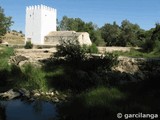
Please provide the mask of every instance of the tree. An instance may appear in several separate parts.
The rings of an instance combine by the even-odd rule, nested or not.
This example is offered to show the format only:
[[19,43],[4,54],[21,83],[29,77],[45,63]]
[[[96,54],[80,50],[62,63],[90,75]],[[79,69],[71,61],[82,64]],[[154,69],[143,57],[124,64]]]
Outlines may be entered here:
[[103,38],[107,46],[119,46],[122,44],[119,44],[118,39],[119,41],[119,36],[121,32],[119,27],[116,23],[115,21],[113,24],[113,25],[108,23],[101,27],[100,31],[101,30],[102,39]]
[[160,24],[158,23],[156,23],[156,27],[151,29],[148,31],[146,33],[147,38],[143,47],[145,51],[150,52],[154,50],[155,49],[157,50],[155,51],[160,51]]
[[141,29],[140,29],[139,25],[135,24],[133,24],[127,20],[123,20],[121,24],[121,33],[120,37],[121,43],[123,40],[123,46],[137,46],[138,42],[139,42],[138,38],[138,34]]
[[0,36],[3,36],[9,29],[9,28],[13,23],[12,19],[11,21],[12,17],[9,17],[5,16],[3,8],[0,7]]

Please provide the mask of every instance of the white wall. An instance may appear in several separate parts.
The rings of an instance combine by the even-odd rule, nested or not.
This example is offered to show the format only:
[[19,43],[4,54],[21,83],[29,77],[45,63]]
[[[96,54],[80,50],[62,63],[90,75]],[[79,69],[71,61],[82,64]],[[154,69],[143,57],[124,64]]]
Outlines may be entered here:
[[25,36],[25,42],[29,39],[27,38],[31,38],[31,41],[32,43],[37,45],[38,44],[44,44],[44,36],[46,36],[49,32],[54,31],[56,31],[56,23],[57,13],[56,9],[51,8],[43,5],[37,6],[30,6],[26,8],[26,19]]
[[90,37],[88,33],[86,32],[85,32],[81,33],[81,34],[78,38],[78,40],[80,44],[81,45],[86,44],[87,45],[91,45],[92,43],[90,39]]
[[42,29],[41,30],[41,34],[42,40],[43,38],[42,44],[44,44],[44,35],[45,37],[48,33],[49,35],[49,32],[54,31],[56,31],[56,26],[57,28],[56,23],[57,14],[55,13],[57,13],[56,9],[51,9],[53,10],[49,9],[51,10],[45,9],[41,12],[41,16],[42,20],[41,18],[41,23]]

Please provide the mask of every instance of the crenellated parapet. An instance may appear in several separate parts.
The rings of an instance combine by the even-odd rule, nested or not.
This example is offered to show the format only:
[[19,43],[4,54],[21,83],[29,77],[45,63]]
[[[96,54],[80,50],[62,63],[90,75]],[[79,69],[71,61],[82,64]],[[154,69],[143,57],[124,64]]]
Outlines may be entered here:
[[40,4],[42,5],[29,6],[26,7],[27,12],[29,10],[40,10],[38,9],[42,10],[55,11],[57,10],[55,9],[47,6]]

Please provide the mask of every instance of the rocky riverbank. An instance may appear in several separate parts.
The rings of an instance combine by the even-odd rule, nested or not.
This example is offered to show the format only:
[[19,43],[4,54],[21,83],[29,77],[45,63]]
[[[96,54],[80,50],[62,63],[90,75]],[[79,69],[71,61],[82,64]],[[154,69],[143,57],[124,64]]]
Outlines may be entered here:
[[26,88],[23,88],[18,90],[14,89],[11,89],[5,92],[1,93],[0,92],[0,97],[3,99],[7,100],[11,100],[17,98],[22,98],[30,100],[28,101],[33,101],[39,99],[50,101],[56,103],[64,102],[67,101],[68,96],[59,92],[55,90],[54,92],[54,90],[50,90],[47,92],[43,92],[39,90],[34,90],[30,91],[25,89]]

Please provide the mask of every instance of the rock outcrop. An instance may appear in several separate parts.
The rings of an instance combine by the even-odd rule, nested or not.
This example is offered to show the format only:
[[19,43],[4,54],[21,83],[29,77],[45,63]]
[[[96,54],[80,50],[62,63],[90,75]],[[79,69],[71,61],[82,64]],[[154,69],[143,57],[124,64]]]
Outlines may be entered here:
[[117,66],[113,67],[113,73],[115,70],[117,77],[119,74],[119,81],[123,82],[125,81],[129,81],[136,82],[141,80],[145,80],[149,78],[151,74],[152,75],[154,73],[156,77],[159,74],[160,70],[160,59],[156,58],[139,58],[123,57],[119,57],[118,60],[119,62]]
[[0,93],[0,96],[4,98],[7,98],[9,100],[22,96],[21,95],[19,92],[15,91],[12,89],[9,90],[3,93]]
[[5,91],[7,92],[0,93],[0,97],[4,98],[8,100],[11,100],[15,98],[25,98],[29,100],[33,101],[37,99],[43,99],[48,100],[53,102],[58,103],[62,101],[66,101],[67,99],[67,95],[61,93],[55,90],[56,91],[50,90],[47,92],[42,92],[39,90],[34,90],[30,91],[25,89],[26,88],[22,88],[18,90],[9,89],[11,90]]

